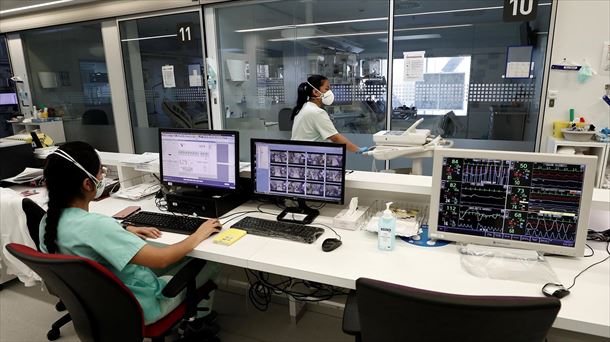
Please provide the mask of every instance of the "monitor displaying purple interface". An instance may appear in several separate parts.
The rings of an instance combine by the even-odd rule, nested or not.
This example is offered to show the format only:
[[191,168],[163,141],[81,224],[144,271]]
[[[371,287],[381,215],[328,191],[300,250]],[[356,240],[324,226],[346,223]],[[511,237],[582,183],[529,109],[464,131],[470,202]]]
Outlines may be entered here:
[[284,142],[273,143],[266,141],[254,141],[255,159],[252,161],[253,173],[255,173],[255,194],[270,195],[328,202],[342,202],[344,189],[345,161],[344,147],[324,146],[318,143],[309,145],[309,144]]
[[18,104],[17,96],[16,93],[0,93],[0,105],[14,105]]
[[236,189],[236,137],[234,133],[220,132],[215,133],[188,131],[161,131],[160,151],[162,163],[162,181],[170,185],[178,184],[229,189]]

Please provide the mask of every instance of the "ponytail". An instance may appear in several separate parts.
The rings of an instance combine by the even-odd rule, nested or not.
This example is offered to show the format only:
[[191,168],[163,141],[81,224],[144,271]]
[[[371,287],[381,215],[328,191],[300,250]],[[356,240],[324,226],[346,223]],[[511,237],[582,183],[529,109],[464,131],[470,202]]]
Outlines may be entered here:
[[305,82],[304,82],[299,85],[298,90],[297,103],[292,112],[291,119],[291,120],[295,120],[294,119],[303,106],[308,100],[309,99],[309,95],[311,92],[311,86]]
[[291,117],[291,120],[293,120],[302,108],[305,103],[313,96],[314,87],[319,90],[321,88],[322,84],[327,78],[321,75],[313,75],[307,78],[307,82],[304,82],[299,85],[297,91],[297,103],[293,110]]
[[[58,253],[57,239],[58,233],[58,224],[64,209],[68,208],[74,200],[83,196],[82,189],[82,182],[90,177],[74,164],[58,155],[52,154],[47,158],[44,170],[44,176],[48,194],[48,207],[45,224],[44,245],[49,253]],[[72,157],[90,173],[94,175],[98,173],[100,166],[100,162],[99,157],[94,149],[89,144],[82,142],[72,142],[62,145],[60,149]]]

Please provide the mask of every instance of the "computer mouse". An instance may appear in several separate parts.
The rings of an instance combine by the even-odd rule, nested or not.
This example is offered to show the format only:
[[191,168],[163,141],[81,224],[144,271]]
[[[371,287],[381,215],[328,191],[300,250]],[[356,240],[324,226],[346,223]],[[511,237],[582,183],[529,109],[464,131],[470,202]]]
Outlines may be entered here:
[[570,291],[560,284],[548,283],[542,289],[543,294],[548,297],[552,296],[560,299],[570,294]]
[[338,239],[334,238],[329,238],[325,240],[324,240],[322,244],[322,250],[325,252],[329,252],[334,250],[340,246],[342,245],[342,241]]

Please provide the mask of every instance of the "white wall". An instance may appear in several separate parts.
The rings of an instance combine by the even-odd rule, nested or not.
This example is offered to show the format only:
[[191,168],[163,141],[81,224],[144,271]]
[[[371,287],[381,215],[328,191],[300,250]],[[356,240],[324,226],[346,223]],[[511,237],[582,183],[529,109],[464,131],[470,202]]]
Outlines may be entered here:
[[610,76],[608,72],[602,73],[600,69],[603,41],[610,41],[610,1],[604,0],[559,0],[556,21],[551,58],[551,64],[560,63],[563,58],[578,63],[582,63],[584,57],[599,74],[592,77],[584,84],[580,84],[577,80],[577,72],[571,71],[550,71],[549,76],[548,91],[555,90],[559,91],[554,107],[550,108],[546,102],[540,151],[546,151],[547,136],[552,135],[552,122],[558,120],[567,120],[569,116],[569,109],[574,108],[578,117],[581,113],[587,120],[599,128],[608,127],[610,123],[610,107],[601,98],[604,93],[604,84],[610,84]]

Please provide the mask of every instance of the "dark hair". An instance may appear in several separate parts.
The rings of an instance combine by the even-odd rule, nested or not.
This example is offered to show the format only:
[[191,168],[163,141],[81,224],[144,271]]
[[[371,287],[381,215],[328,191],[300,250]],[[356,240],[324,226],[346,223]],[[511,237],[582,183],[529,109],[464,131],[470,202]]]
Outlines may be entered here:
[[309,76],[307,80],[310,83],[304,82],[299,85],[298,90],[297,104],[294,108],[292,113],[291,120],[293,120],[302,108],[304,104],[308,101],[310,97],[313,97],[313,93],[314,87],[319,90],[324,82],[327,78],[321,75],[313,75]]
[[[83,197],[81,186],[84,179],[89,178],[89,176],[74,164],[59,155],[52,154],[47,157],[44,170],[44,176],[48,193],[48,208],[47,213],[44,239],[44,243],[49,253],[56,253],[58,249],[56,241],[58,225],[63,209],[67,208],[74,199]],[[100,167],[100,160],[94,148],[85,142],[69,142],[58,148],[68,154],[92,175],[97,175]]]

